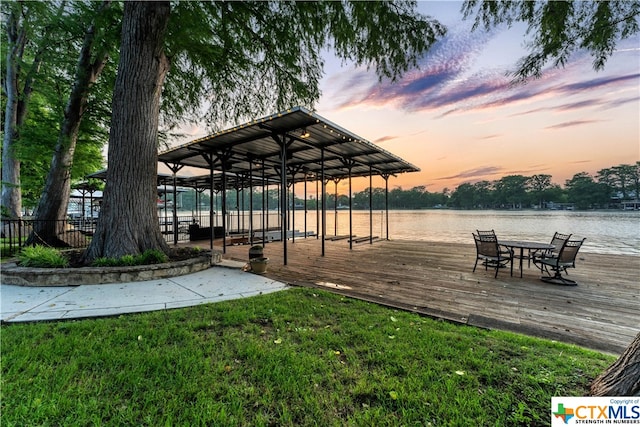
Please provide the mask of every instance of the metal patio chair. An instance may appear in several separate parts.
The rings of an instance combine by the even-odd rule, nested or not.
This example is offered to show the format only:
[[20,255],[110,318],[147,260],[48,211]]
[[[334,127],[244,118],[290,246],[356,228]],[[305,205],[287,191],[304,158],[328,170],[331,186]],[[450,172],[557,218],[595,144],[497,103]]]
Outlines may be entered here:
[[496,237],[495,231],[493,229],[491,230],[485,230],[487,231],[481,230],[476,230],[476,234],[479,236],[491,236]]
[[560,249],[564,244],[570,238],[572,234],[566,234],[555,232],[551,240],[550,244],[556,248],[540,251],[536,251],[530,252],[530,261],[533,260],[534,264],[543,271],[543,268],[539,261],[543,258],[550,258],[557,254]]
[[[575,268],[575,261],[579,250],[583,243],[587,239],[583,238],[582,240],[566,240],[558,252],[557,255],[545,258],[534,260],[534,263],[539,264],[541,269],[547,272],[548,276],[541,277],[541,280],[545,282],[550,283],[573,286],[578,284],[574,281],[562,276],[562,272],[567,273],[567,268]],[[554,274],[552,276],[549,270],[552,270]]]
[[501,248],[495,235],[495,233],[491,234],[479,234],[472,233],[474,238],[477,252],[473,272],[475,272],[478,263],[481,259],[487,271],[489,266],[496,269],[494,278],[497,278],[497,275],[500,268],[504,268],[511,262],[513,262],[513,253],[509,250],[505,250]]

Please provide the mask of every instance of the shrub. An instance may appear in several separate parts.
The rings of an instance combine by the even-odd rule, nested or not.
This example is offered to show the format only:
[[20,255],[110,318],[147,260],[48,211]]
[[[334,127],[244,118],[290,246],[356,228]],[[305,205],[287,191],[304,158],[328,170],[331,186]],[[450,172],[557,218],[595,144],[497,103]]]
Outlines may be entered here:
[[69,266],[69,261],[57,249],[40,245],[24,247],[18,256],[20,264],[25,267],[50,268],[61,268]]
[[134,255],[126,254],[128,255],[123,255],[119,260],[119,265],[128,266],[132,266],[136,265],[141,264],[139,257]]
[[164,263],[169,260],[168,256],[163,252],[158,250],[147,250],[142,254],[140,256],[141,260],[141,264],[145,265],[150,264]]
[[168,262],[168,256],[161,251],[157,250],[146,250],[145,252],[139,255],[125,255],[119,258],[112,258],[104,257],[98,258],[92,262],[92,266],[99,267],[127,266],[146,265]]
[[99,257],[92,262],[91,265],[97,267],[111,267],[119,265],[119,259],[115,258],[101,257]]

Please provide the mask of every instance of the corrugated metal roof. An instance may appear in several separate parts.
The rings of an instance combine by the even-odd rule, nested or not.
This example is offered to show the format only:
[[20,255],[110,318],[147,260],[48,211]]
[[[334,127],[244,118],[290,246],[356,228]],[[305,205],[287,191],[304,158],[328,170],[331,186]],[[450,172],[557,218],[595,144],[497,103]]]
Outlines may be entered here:
[[420,171],[416,166],[331,122],[303,107],[298,106],[285,111],[197,139],[159,154],[159,160],[172,167],[180,165],[208,169],[212,165],[215,170],[221,170],[224,164],[228,173],[245,177],[250,171],[254,179],[261,179],[263,175],[267,181],[275,182],[280,175],[281,161],[281,144],[286,143],[288,177],[298,182],[310,177],[319,177],[322,166],[322,153],[324,149],[324,171],[326,179],[341,179],[349,176],[349,167],[351,167],[351,176],[388,175]]

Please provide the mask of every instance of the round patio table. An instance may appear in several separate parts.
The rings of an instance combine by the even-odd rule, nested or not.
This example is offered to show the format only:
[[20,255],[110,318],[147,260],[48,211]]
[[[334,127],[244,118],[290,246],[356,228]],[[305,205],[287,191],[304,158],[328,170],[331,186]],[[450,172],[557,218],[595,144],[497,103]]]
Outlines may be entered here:
[[[523,270],[522,261],[524,257],[524,249],[528,250],[527,260],[531,260],[531,251],[546,250],[551,250],[555,249],[555,245],[552,245],[548,243],[535,242],[531,241],[515,240],[498,240],[498,244],[509,248],[513,250],[520,248],[519,260],[520,278],[524,277],[523,276]],[[511,266],[511,276],[513,276],[513,260]]]

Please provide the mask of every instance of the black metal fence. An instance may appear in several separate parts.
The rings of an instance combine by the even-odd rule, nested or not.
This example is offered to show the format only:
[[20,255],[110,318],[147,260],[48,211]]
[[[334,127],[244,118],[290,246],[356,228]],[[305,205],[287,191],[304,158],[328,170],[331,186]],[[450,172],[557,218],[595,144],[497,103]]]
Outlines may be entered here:
[[[26,245],[29,238],[35,230],[40,230],[43,234],[56,236],[61,248],[87,248],[95,231],[96,219],[81,219],[49,220],[18,219],[0,220],[0,249],[2,258],[15,255]],[[192,216],[180,216],[176,218],[177,227],[173,227],[174,217],[160,217],[160,227],[165,240],[169,243],[189,241],[189,224],[195,223]],[[34,234],[33,244],[37,244],[39,240],[37,234]]]
[[[84,248],[88,246],[95,231],[97,218],[68,218],[64,220],[4,219],[0,220],[0,248],[2,257],[8,257],[17,254],[26,244],[34,230],[39,230],[44,234],[50,236],[56,236],[59,248]],[[207,214],[171,215],[159,215],[159,226],[165,240],[170,244],[175,244],[192,240],[210,239],[212,224],[214,231],[214,237],[219,238],[223,236],[223,219],[221,213],[217,213],[212,216]],[[278,212],[253,212],[252,217],[249,212],[237,211],[228,211],[224,223],[228,231],[227,236],[235,234],[247,234],[250,228],[254,231],[262,229],[269,230],[278,230],[280,226],[280,217]],[[40,240],[37,235],[32,240],[36,245]]]
[[[87,247],[89,240],[87,226],[77,227],[74,225],[72,220],[37,220],[27,219],[8,220],[2,219],[0,228],[1,254],[3,257],[15,255],[20,249],[26,245],[30,236],[34,234],[34,243],[37,243],[38,238],[38,234],[49,235],[55,235],[59,237],[61,247]],[[39,233],[33,231],[39,229]]]

